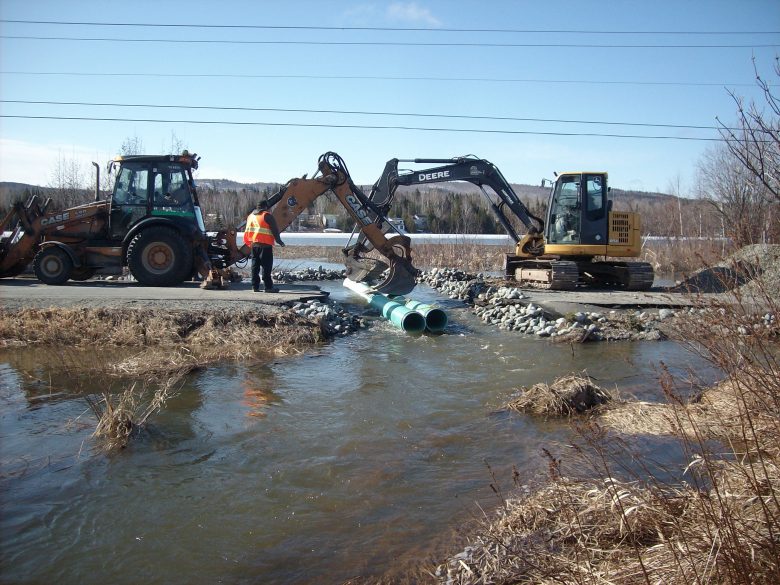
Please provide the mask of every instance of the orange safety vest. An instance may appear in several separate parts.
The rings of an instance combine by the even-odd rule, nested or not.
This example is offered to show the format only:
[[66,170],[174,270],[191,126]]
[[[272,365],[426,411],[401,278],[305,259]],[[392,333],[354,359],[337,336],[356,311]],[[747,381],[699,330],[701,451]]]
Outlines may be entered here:
[[263,244],[274,245],[275,239],[269,224],[266,220],[267,211],[263,211],[258,214],[253,213],[248,216],[244,234],[244,243],[250,247],[254,244]]

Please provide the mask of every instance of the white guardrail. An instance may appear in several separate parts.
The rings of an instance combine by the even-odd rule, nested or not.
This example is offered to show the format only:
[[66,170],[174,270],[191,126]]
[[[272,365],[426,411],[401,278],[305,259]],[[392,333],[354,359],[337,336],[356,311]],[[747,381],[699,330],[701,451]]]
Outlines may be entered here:
[[[513,246],[514,242],[509,236],[497,234],[445,234],[416,233],[412,234],[405,234],[411,238],[412,244],[451,245],[474,244],[490,246]],[[283,232],[282,239],[289,246],[308,246],[343,247],[347,245],[351,234],[346,232],[333,233],[313,232]],[[655,236],[643,236],[643,242],[705,241],[728,242],[730,238],[716,237],[677,237]],[[243,244],[243,232],[239,232],[237,236],[237,243],[239,247]],[[7,238],[11,236],[11,232],[3,232],[2,237]]]
[[[416,244],[427,244],[438,245],[455,244],[459,245],[466,244],[475,244],[493,246],[511,246],[515,244],[508,235],[480,234],[444,234],[416,233],[407,235],[411,238],[412,246]],[[309,246],[342,247],[347,246],[351,234],[346,232],[336,233],[302,232],[282,232],[282,240],[289,246]],[[239,246],[243,244],[243,233],[238,233],[237,242]]]

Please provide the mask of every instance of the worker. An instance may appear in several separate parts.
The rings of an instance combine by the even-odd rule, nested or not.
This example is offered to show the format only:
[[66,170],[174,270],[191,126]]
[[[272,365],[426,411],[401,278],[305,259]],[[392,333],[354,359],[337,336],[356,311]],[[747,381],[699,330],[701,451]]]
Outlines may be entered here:
[[257,206],[248,216],[244,233],[244,243],[251,248],[252,266],[251,265],[252,287],[254,292],[260,292],[260,268],[262,267],[262,279],[264,286],[264,291],[268,293],[274,293],[280,290],[274,287],[271,274],[273,265],[273,247],[276,242],[284,248],[285,244],[281,239],[275,219],[269,210],[269,202],[265,199],[259,202]]

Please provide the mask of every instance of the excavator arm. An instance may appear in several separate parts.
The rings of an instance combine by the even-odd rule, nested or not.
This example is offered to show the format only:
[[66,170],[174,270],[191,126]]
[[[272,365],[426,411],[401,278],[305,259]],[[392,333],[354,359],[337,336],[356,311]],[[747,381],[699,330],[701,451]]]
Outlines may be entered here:
[[[371,201],[351,179],[343,159],[335,153],[329,151],[318,158],[318,169],[313,178],[297,178],[291,180],[268,200],[280,232],[284,230],[321,195],[331,191],[358,225],[361,242],[343,249],[348,277],[354,281],[365,282],[378,292],[390,295],[400,295],[408,293],[414,288],[417,271],[411,264],[410,238],[399,234],[388,238],[382,226],[387,223],[382,209]],[[364,256],[374,248],[384,257],[385,261]]]
[[[542,234],[544,230],[544,221],[531,213],[519,198],[497,167],[488,161],[474,157],[458,157],[449,159],[392,159],[387,162],[382,175],[372,188],[369,199],[382,210],[384,214],[388,212],[396,190],[400,186],[407,186],[454,181],[462,181],[469,182],[479,187],[501,225],[514,241],[521,244],[530,255],[540,255],[543,250]],[[411,171],[398,171],[398,162],[409,162],[417,164],[440,164],[436,167]],[[512,224],[510,216],[517,218],[527,228],[527,234],[520,237]],[[493,192],[492,196],[483,187],[489,186]]]

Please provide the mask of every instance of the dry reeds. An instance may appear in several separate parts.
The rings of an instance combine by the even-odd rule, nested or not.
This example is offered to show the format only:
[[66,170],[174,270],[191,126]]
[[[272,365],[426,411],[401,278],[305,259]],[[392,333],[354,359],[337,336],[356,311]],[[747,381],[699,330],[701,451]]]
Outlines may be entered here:
[[216,362],[240,359],[257,359],[294,353],[323,339],[320,324],[310,322],[290,311],[272,314],[251,310],[231,311],[113,309],[101,308],[53,309],[25,309],[14,312],[0,310],[0,345],[47,345],[65,347],[82,347],[94,345],[141,349],[107,368],[101,363],[98,368],[120,376],[152,374],[165,375],[184,370],[190,371]]
[[101,447],[107,450],[112,450],[125,448],[133,436],[142,429],[152,415],[160,410],[173,393],[173,388],[181,376],[171,376],[150,393],[147,389],[145,384],[140,388],[134,383],[116,396],[104,391],[99,398],[87,395],[85,400],[98,421],[92,436],[98,440]]
[[[545,484],[534,491],[507,500],[494,516],[485,516],[469,540],[469,545],[436,568],[438,582],[452,584],[502,583],[726,584],[772,584],[780,582],[780,355],[777,322],[764,316],[779,314],[773,291],[764,290],[762,303],[744,303],[736,291],[730,302],[719,306],[702,303],[691,319],[679,319],[680,335],[691,348],[725,373],[724,381],[688,400],[677,390],[674,379],[666,372],[659,381],[668,401],[664,404],[626,403],[606,407],[577,428],[580,440],[560,459],[548,454],[550,475]],[[664,434],[666,442],[687,459],[676,468],[668,462],[660,474],[632,445],[635,435]],[[753,284],[761,290],[760,277]]]
[[570,416],[583,413],[611,401],[614,397],[611,393],[596,386],[587,376],[569,375],[557,379],[551,384],[539,383],[529,388],[523,388],[520,396],[507,403],[506,409],[537,415],[548,416]]

